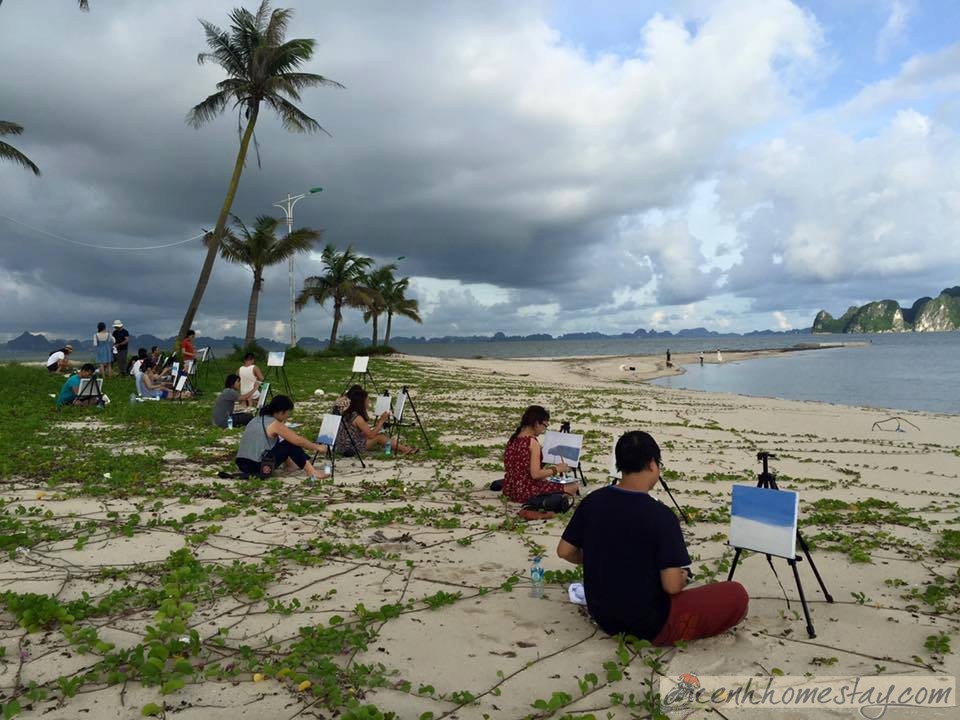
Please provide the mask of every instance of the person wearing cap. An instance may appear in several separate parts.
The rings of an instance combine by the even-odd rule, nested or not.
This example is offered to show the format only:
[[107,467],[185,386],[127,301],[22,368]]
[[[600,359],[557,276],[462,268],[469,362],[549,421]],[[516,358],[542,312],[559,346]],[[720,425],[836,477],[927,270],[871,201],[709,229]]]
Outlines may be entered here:
[[48,358],[46,362],[47,371],[51,373],[68,371],[71,364],[68,357],[73,351],[72,345],[68,344],[59,350],[52,353]]
[[113,336],[115,343],[114,347],[115,359],[119,374],[123,374],[127,368],[127,359],[130,335],[120,320],[115,320],[113,324]]

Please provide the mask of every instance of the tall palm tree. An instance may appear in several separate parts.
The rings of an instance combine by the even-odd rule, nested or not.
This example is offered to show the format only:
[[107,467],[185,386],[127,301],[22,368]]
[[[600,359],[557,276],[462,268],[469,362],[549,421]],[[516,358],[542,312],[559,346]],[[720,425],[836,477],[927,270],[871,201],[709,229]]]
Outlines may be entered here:
[[[261,215],[256,218],[252,232],[239,217],[233,216],[236,227],[236,233],[228,228],[221,239],[220,254],[227,261],[248,266],[253,274],[253,282],[249,304],[244,345],[248,346],[255,341],[258,305],[263,283],[263,275],[265,268],[282,262],[299,253],[309,251],[321,235],[320,231],[307,228],[298,228],[278,239],[276,232],[281,220],[267,215]],[[205,237],[205,244],[212,238],[212,232]]]
[[229,104],[239,112],[238,127],[245,120],[234,168],[198,280],[181,326],[180,337],[190,328],[206,288],[227,222],[262,102],[278,114],[285,129],[296,132],[327,132],[318,123],[292,103],[301,99],[300,90],[317,86],[344,87],[338,83],[316,74],[299,72],[299,68],[312,58],[316,42],[312,39],[284,40],[292,13],[291,9],[276,9],[271,12],[269,0],[263,0],[255,14],[238,7],[230,14],[231,26],[227,32],[201,19],[210,52],[198,54],[198,63],[215,62],[227,72],[228,77],[217,84],[217,91],[191,109],[187,116],[187,123],[198,128],[223,113]]
[[384,297],[384,305],[387,316],[387,322],[384,340],[384,345],[389,345],[392,327],[392,319],[394,315],[405,317],[421,324],[423,322],[419,312],[419,305],[417,299],[406,298],[406,292],[409,287],[409,278],[402,278],[393,284]]
[[373,259],[359,255],[349,246],[342,253],[329,243],[323,250],[321,257],[325,270],[323,275],[305,278],[303,289],[294,303],[299,311],[311,300],[322,306],[329,300],[333,302],[334,316],[329,345],[331,349],[335,347],[338,332],[342,319],[342,307],[367,308],[376,300],[377,293],[367,285],[366,273]]
[[[41,173],[38,167],[25,155],[12,146],[0,140],[0,160],[8,160],[20,165],[25,168],[31,170],[34,174],[39,176]],[[0,136],[7,135],[20,135],[23,131],[23,127],[11,122],[4,121],[0,121]]]
[[363,314],[364,322],[372,322],[372,347],[376,347],[378,343],[378,329],[380,316],[386,309],[384,300],[396,281],[394,272],[398,267],[394,264],[387,264],[376,269],[367,274],[367,285],[377,293]]

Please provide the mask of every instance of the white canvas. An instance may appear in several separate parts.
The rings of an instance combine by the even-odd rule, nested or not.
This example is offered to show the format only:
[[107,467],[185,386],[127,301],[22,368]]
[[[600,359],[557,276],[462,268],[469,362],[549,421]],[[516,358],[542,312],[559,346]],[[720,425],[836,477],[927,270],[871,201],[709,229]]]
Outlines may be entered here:
[[544,438],[543,445],[544,463],[549,464],[565,463],[571,468],[577,468],[582,449],[583,435],[553,431],[546,431]]
[[180,366],[180,362],[174,362],[171,366],[171,375],[176,378],[179,374]]
[[329,446],[333,446],[338,435],[342,418],[340,415],[326,414],[323,417],[321,426],[316,441],[317,443]]
[[736,485],[732,487],[731,518],[729,541],[731,546],[791,559],[796,556],[796,541],[799,505],[797,492],[776,490],[749,486]]
[[262,409],[266,401],[270,385],[270,382],[261,382],[259,389],[258,409]]
[[268,352],[267,367],[281,367],[284,365],[285,355],[285,351]]
[[96,397],[102,394],[102,386],[103,380],[99,378],[81,378],[79,388],[78,386],[77,398],[85,398]]
[[388,395],[377,395],[374,410],[374,417],[379,417],[384,412],[389,412],[391,407],[391,397]]
[[177,380],[175,387],[175,391],[182,392],[186,384],[188,378],[187,375],[181,375]]
[[206,362],[210,348],[208,347],[202,347],[197,350],[197,362]]
[[405,404],[406,394],[402,393],[396,395],[394,401],[393,415],[396,421],[400,421],[402,420]]
[[354,360],[352,372],[355,373],[366,373],[368,369],[369,356],[356,356]]
[[189,375],[194,374],[195,368],[196,366],[194,360],[186,360],[184,363],[185,374]]

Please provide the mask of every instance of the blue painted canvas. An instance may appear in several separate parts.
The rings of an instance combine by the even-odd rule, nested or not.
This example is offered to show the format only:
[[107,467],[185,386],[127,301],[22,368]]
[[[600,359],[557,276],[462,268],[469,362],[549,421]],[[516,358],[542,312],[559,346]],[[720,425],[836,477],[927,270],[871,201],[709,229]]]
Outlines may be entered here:
[[323,417],[321,427],[318,433],[316,443],[329,446],[333,446],[339,433],[342,416],[330,414],[325,414]]
[[795,557],[799,499],[796,492],[737,485],[732,488],[731,517],[729,542],[731,546],[791,559]]

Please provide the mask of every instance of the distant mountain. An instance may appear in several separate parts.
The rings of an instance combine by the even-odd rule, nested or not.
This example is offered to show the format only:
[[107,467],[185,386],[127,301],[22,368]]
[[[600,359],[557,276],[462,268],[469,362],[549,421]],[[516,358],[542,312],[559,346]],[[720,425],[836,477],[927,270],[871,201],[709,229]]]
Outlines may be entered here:
[[869,333],[892,332],[935,332],[960,330],[960,286],[944,289],[936,298],[924,297],[914,302],[910,308],[902,308],[896,300],[883,300],[871,302],[859,307],[851,305],[840,318],[833,318],[826,310],[821,310],[814,320],[813,333]]
[[[639,329],[632,332],[609,335],[597,332],[583,332],[567,333],[556,337],[545,333],[525,335],[507,335],[500,331],[491,336],[480,335],[432,337],[393,337],[390,345],[446,344],[459,343],[520,342],[530,341],[551,342],[556,340],[591,341],[615,339],[664,338],[708,338],[741,335],[734,333],[720,333],[699,327],[674,332]],[[0,353],[23,355],[40,355],[51,352],[69,343],[77,353],[84,355],[93,353],[92,337],[86,340],[47,339],[45,335],[26,332],[0,346]],[[226,354],[243,345],[243,338],[228,336],[221,339],[198,337],[195,343],[196,347],[210,347],[216,356]],[[155,345],[166,351],[174,346],[175,337],[162,338],[149,334],[130,337],[131,354],[141,347],[148,349]],[[311,352],[328,347],[328,340],[307,336],[298,339],[297,346]],[[749,332],[745,336],[797,335],[811,333],[808,329],[781,331],[766,330]],[[286,350],[288,343],[258,337],[257,344],[267,350]],[[369,345],[369,339],[361,338],[361,345]]]

